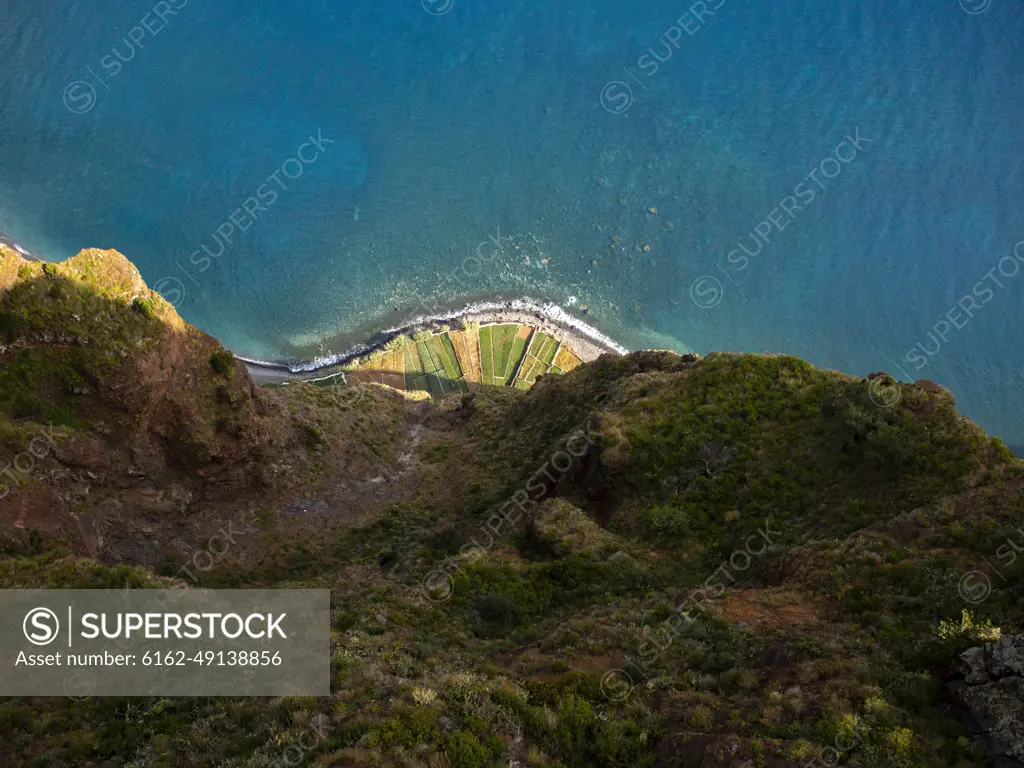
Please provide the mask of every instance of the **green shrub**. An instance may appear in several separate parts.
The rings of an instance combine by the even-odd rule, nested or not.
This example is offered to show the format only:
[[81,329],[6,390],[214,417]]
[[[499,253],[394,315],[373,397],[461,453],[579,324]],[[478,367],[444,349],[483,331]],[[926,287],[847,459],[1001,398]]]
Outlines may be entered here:
[[423,461],[429,464],[434,464],[439,463],[448,459],[452,450],[452,443],[439,441],[423,445],[421,454]]
[[674,537],[689,532],[692,528],[692,522],[690,514],[684,509],[665,505],[651,507],[646,514],[647,522],[654,533],[660,536]]
[[473,734],[460,730],[452,734],[449,738],[445,748],[445,753],[453,768],[486,768],[490,763],[490,756],[485,748]]
[[575,694],[565,693],[557,699],[554,718],[547,717],[539,707],[531,708],[527,714],[526,728],[552,752],[559,756],[566,768],[600,768],[616,766],[646,766],[651,764],[653,758],[650,748],[657,734],[647,731],[631,720],[601,717],[589,702]]
[[494,634],[500,634],[505,633],[518,626],[520,620],[519,611],[515,602],[504,594],[485,594],[474,598],[473,607],[487,631]]
[[404,350],[411,342],[409,335],[401,334],[392,339],[385,344],[385,349],[389,351],[399,351]]
[[153,301],[147,298],[137,297],[133,300],[132,307],[135,311],[147,318],[152,318],[155,313],[155,306]]
[[304,443],[310,451],[325,443],[325,434],[320,426],[306,422],[301,422],[298,426]]
[[710,731],[714,724],[712,711],[707,706],[696,706],[688,711],[688,719],[690,726],[699,731],[706,732]]
[[224,376],[230,380],[233,376],[234,370],[234,356],[229,352],[225,350],[220,350],[212,355],[210,359],[211,366],[216,373]]
[[394,714],[372,730],[366,737],[367,746],[384,748],[401,746],[411,748],[426,744],[435,744],[440,735],[437,730],[438,711],[425,707],[400,707]]

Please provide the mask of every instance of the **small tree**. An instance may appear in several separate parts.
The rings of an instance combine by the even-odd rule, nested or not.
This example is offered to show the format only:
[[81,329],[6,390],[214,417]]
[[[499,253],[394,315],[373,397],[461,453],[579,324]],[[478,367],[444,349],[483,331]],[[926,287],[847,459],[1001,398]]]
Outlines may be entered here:
[[735,450],[719,444],[715,442],[710,442],[701,448],[698,455],[701,463],[703,473],[709,478],[713,478],[719,474],[728,464]]

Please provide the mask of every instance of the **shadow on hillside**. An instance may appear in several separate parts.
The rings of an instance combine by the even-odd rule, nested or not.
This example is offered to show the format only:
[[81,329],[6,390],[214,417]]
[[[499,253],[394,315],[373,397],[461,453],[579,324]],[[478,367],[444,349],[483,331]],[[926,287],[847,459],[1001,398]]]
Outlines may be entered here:
[[246,370],[213,339],[186,325],[167,302],[144,285],[127,260],[110,256],[102,261],[79,256],[60,263],[21,263],[13,283],[0,288],[0,344],[7,350],[0,354],[0,419],[85,429],[94,423],[112,420],[123,427],[125,414],[143,408],[144,391],[138,386],[139,362],[154,344],[163,343],[175,368],[166,372],[166,389],[180,393],[182,374],[196,383],[196,399],[211,399],[216,385],[228,385],[222,397],[250,386]]
[[442,371],[424,374],[409,382],[409,390],[427,391],[431,396],[439,396],[455,392],[469,393],[468,383],[463,379],[455,380],[450,378]]

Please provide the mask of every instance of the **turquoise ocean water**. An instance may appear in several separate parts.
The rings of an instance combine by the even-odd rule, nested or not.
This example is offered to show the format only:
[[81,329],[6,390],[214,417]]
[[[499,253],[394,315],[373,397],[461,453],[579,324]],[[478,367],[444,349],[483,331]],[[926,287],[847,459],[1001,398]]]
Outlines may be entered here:
[[246,8],[220,1],[7,0],[0,39],[0,231],[47,259],[62,259],[85,247],[118,248],[188,318],[246,357],[296,361],[341,352],[373,330],[399,323],[424,307],[498,294],[588,305],[587,321],[629,347],[786,352],[857,375],[885,369],[901,378],[929,378],[952,388],[963,411],[1011,443],[1024,444],[1024,155],[1024,4],[1023,0],[779,2],[525,2],[517,0],[402,0],[396,3],[258,0]]

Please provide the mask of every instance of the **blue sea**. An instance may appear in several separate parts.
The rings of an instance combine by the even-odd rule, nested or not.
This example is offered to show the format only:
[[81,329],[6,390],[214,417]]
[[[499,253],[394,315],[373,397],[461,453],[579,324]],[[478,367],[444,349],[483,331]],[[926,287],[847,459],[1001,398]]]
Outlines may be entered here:
[[1011,443],[1024,443],[1024,147],[1024,0],[841,0],[825,3],[713,0],[682,2],[471,0],[258,0],[245,4],[198,0],[5,0],[0,38],[0,231],[46,259],[61,260],[86,247],[116,248],[185,316],[244,357],[291,362],[343,352],[367,334],[435,306],[497,296],[555,301],[628,347],[781,352],[857,375],[885,369],[902,380],[928,378],[951,388],[962,411]]

